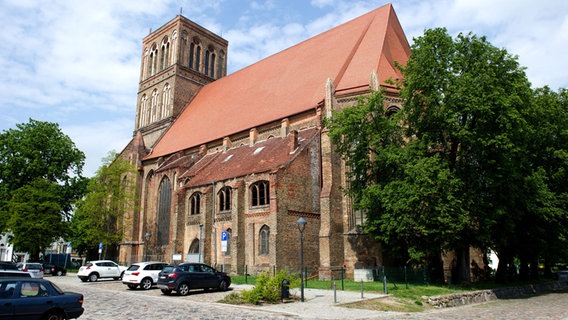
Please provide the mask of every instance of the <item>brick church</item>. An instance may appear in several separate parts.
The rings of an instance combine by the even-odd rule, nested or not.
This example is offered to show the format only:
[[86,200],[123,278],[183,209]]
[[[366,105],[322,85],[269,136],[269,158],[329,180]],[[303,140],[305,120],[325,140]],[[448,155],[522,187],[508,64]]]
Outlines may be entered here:
[[137,167],[138,205],[124,220],[124,239],[120,246],[119,262],[126,263],[142,260],[146,257],[172,262],[198,259],[234,274],[255,273],[267,270],[299,270],[300,232],[296,223],[301,216],[307,221],[303,232],[304,264],[309,274],[328,280],[340,267],[346,267],[347,276],[353,277],[354,269],[373,267],[384,263],[380,246],[358,228],[365,220],[364,214],[352,209],[350,200],[342,191],[346,169],[340,155],[336,153],[323,124],[323,118],[331,116],[331,111],[355,104],[358,98],[380,88],[384,89],[388,97],[384,112],[395,112],[402,106],[396,90],[384,82],[390,78],[401,78],[394,62],[404,63],[408,59],[410,47],[392,6],[388,4],[231,74],[227,76],[228,41],[180,15],[143,38],[142,60],[133,139],[120,154]]

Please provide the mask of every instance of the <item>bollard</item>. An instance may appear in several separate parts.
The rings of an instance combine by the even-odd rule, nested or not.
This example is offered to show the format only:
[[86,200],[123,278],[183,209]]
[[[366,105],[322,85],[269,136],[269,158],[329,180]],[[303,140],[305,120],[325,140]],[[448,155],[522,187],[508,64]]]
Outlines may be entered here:
[[364,293],[363,286],[363,280],[361,279],[360,283],[361,283],[360,287],[361,291],[361,299],[365,298],[364,297],[364,295],[363,291]]
[[337,293],[336,286],[336,282],[333,282],[333,286],[334,298],[334,303],[337,303]]
[[281,298],[282,302],[284,299],[289,299],[290,295],[289,290],[289,286],[290,282],[286,279],[284,279],[281,284]]

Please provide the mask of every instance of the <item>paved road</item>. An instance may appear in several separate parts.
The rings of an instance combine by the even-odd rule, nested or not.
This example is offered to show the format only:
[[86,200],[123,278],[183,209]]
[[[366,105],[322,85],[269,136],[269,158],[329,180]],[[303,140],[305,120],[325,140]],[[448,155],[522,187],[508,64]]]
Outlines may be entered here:
[[[94,283],[83,283],[72,274],[65,277],[45,277],[61,286],[64,290],[80,292],[85,295],[84,313],[80,320],[109,319],[133,320],[158,319],[218,319],[222,320],[245,319],[378,319],[437,320],[454,319],[458,320],[471,319],[501,319],[505,320],[520,319],[568,319],[568,292],[553,293],[521,299],[501,300],[483,304],[418,313],[404,313],[384,312],[345,308],[340,306],[340,302],[346,302],[360,300],[360,293],[339,293],[335,298],[332,291],[312,290],[306,291],[306,303],[297,302],[259,307],[244,307],[217,303],[227,292],[204,292],[196,291],[186,297],[174,296],[165,296],[157,289],[147,290],[129,290],[119,281],[101,281]],[[379,297],[380,295],[365,294],[365,299]],[[233,286],[234,291],[242,290],[243,286]]]

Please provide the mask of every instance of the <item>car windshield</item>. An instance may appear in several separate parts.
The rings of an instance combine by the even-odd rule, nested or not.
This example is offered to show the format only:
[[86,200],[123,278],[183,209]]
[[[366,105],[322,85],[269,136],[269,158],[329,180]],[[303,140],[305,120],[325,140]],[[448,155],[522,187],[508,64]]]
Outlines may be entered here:
[[173,271],[174,267],[172,266],[167,266],[162,269],[162,273],[169,273]]
[[42,268],[43,267],[39,264],[27,264],[26,267],[27,269],[31,269],[38,270]]
[[135,271],[139,269],[141,267],[138,265],[132,265],[126,270],[131,271]]
[[90,263],[86,263],[85,266],[90,267],[94,266],[93,265],[93,263],[89,262]]

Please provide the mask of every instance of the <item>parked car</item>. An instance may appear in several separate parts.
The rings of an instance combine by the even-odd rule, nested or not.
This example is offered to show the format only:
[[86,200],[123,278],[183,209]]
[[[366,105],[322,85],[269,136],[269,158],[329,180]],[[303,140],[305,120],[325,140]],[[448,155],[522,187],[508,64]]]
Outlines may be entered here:
[[124,272],[126,271],[127,267],[121,266],[114,262],[109,260],[99,260],[97,261],[92,261],[88,262],[85,266],[81,266],[77,274],[79,279],[84,282],[88,281],[95,282],[100,278],[113,278],[114,280],[118,280],[122,278]]
[[183,296],[188,295],[190,290],[195,289],[205,289],[206,291],[210,289],[217,289],[223,291],[227,291],[231,283],[231,279],[226,273],[218,271],[209,265],[197,263],[183,263],[176,266],[172,265],[168,265],[160,272],[157,285],[161,290],[163,294],[170,295],[174,291]]
[[43,263],[44,273],[44,275],[61,276],[65,275],[67,271],[67,270],[59,266],[47,263]]
[[0,270],[18,270],[18,268],[16,264],[11,262],[4,261],[0,261]]
[[30,273],[18,270],[0,270],[0,278],[31,278],[31,277]]
[[83,306],[84,298],[83,294],[62,291],[58,286],[47,280],[41,279],[24,278],[14,279],[5,278],[0,280],[0,319],[40,319],[59,320],[77,318],[83,314],[84,310]]
[[23,272],[28,272],[31,276],[33,278],[39,278],[39,279],[43,278],[44,274],[44,270],[42,264],[37,262],[27,262],[23,263],[19,263],[17,264],[18,270],[25,271]]
[[139,286],[141,288],[145,290],[151,289],[153,285],[157,283],[159,272],[169,263],[161,262],[141,262],[139,263],[133,263],[125,272],[122,278],[122,283],[126,285],[131,289],[135,289]]

